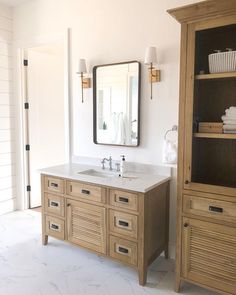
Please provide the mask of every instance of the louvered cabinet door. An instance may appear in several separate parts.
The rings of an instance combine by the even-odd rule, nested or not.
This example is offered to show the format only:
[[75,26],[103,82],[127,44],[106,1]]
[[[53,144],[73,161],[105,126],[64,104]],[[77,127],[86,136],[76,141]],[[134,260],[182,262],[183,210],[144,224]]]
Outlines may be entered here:
[[201,283],[201,284],[216,288],[227,294],[236,294],[236,227],[230,227],[188,218],[183,218],[183,234],[182,239],[183,243],[182,252],[183,259],[182,260],[182,276],[187,279]]
[[84,247],[89,249],[95,251],[106,254],[106,209],[102,207],[94,205],[87,204],[82,202],[71,200],[67,200],[67,233],[68,241]]

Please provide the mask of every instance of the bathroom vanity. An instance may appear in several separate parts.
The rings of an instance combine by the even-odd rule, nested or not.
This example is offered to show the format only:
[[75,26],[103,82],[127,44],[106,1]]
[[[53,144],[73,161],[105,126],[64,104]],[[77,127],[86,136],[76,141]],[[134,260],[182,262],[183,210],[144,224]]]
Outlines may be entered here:
[[45,169],[41,171],[42,197],[42,239],[45,246],[48,242],[48,236],[67,241],[92,251],[100,255],[107,256],[117,261],[130,265],[138,270],[140,286],[146,284],[148,266],[164,251],[166,259],[168,255],[169,200],[169,187],[170,175],[157,175],[149,173],[142,173],[132,172],[126,173],[124,178],[119,178],[117,173],[91,166],[76,164],[68,164]]

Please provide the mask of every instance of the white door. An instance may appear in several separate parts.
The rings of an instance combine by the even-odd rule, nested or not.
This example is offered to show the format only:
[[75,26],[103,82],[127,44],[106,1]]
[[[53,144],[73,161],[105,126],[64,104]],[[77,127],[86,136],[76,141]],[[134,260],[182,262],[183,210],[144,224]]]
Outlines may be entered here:
[[28,97],[29,105],[28,116],[29,142],[30,146],[29,157],[29,171],[31,191],[30,192],[30,208],[36,207],[41,205],[41,198],[40,175],[38,169],[54,165],[62,164],[66,162],[65,122],[64,79],[64,62],[63,45],[56,45],[33,48],[28,51]]

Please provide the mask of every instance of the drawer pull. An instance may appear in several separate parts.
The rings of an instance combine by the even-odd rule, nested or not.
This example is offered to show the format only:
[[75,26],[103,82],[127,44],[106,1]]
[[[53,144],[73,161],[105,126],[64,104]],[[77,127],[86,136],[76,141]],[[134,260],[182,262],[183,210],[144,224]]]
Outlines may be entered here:
[[53,230],[59,230],[59,226],[55,224],[51,224],[50,228]]
[[118,248],[118,252],[122,253],[123,254],[128,254],[129,250],[125,248],[119,246]]
[[223,213],[223,208],[213,206],[209,206],[209,211],[214,212]]
[[90,193],[90,191],[88,190],[82,189],[81,192],[83,194],[89,195]]
[[125,197],[119,197],[119,202],[126,203],[130,202],[129,201],[129,199]]
[[49,185],[52,187],[58,188],[58,183],[53,183],[53,182]]
[[51,201],[50,204],[50,206],[55,207],[59,207],[59,203],[54,201]]
[[118,223],[120,226],[127,227],[129,226],[129,223],[121,220],[119,220]]

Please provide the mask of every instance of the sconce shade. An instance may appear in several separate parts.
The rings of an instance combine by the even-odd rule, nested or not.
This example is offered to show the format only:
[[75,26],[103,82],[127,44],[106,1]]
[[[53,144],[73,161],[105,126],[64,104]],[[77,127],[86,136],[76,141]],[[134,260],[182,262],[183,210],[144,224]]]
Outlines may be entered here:
[[84,73],[86,73],[87,72],[86,61],[85,59],[79,59],[78,68],[78,72],[79,74]]
[[145,59],[144,63],[148,65],[157,63],[157,54],[156,47],[147,47],[146,50],[145,55]]

